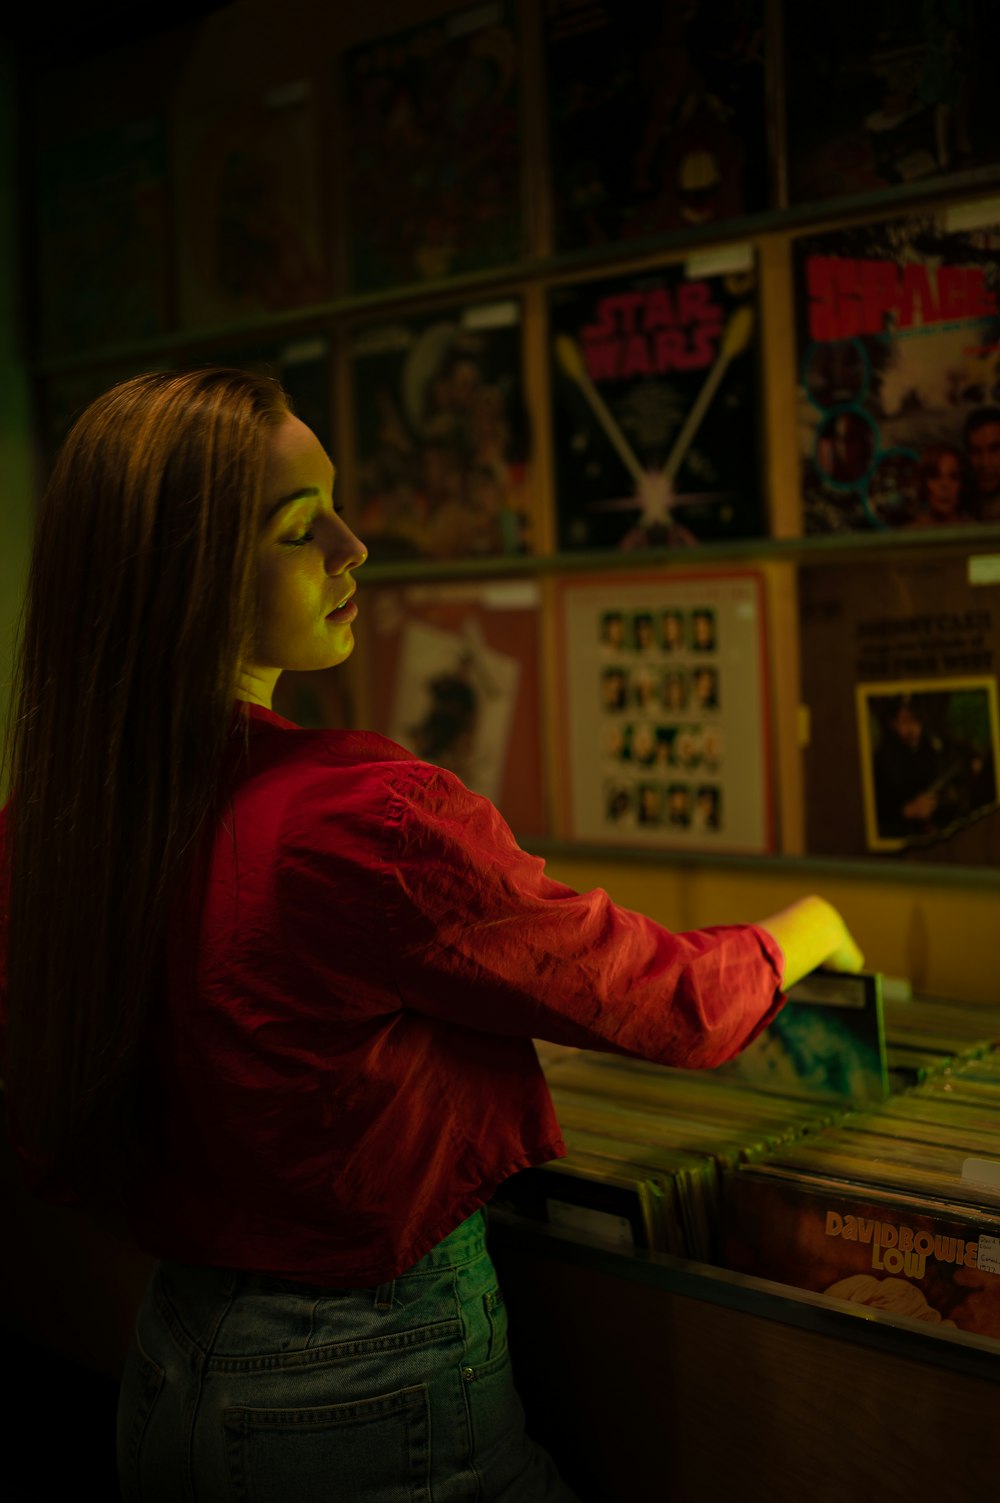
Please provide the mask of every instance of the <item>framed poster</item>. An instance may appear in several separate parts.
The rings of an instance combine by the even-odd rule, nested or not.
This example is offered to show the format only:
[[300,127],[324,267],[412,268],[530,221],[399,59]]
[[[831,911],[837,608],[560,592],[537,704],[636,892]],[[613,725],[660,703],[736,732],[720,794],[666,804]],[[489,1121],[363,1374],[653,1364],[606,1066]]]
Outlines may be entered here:
[[521,304],[516,299],[456,305],[356,326],[350,336],[353,463],[344,480],[358,532],[368,545],[373,563],[413,558],[455,558],[525,552],[528,544],[527,460],[528,430],[522,391]]
[[362,574],[360,599],[368,636],[365,647],[379,671],[370,675],[370,715],[366,725],[426,760],[452,770],[468,787],[492,800],[518,835],[541,834],[546,831],[540,707],[539,585],[533,579],[365,586]]
[[167,126],[162,116],[150,116],[46,145],[39,159],[36,213],[39,338],[46,353],[72,352],[158,337],[168,328],[170,288]]
[[996,22],[995,0],[925,0],[919,5],[872,5],[869,0],[838,0],[804,6],[801,0],[783,0],[788,175],[791,201],[801,203],[870,191],[984,165],[1000,157],[1000,124],[995,106],[994,48],[983,44]]
[[274,312],[324,302],[331,294],[329,255],[323,222],[316,104],[310,80],[299,78],[216,109],[216,113],[182,112],[177,123],[178,264],[180,313],[184,328],[214,327],[248,314]]
[[545,80],[556,251],[618,243],[755,212],[767,206],[767,175],[765,0],[695,0],[684,5],[655,6],[643,0],[549,0],[544,9]]
[[858,684],[856,691],[860,762],[863,784],[866,844],[870,850],[900,850],[909,845],[932,841],[997,804],[996,769],[1000,763],[996,678],[943,677],[934,679]]
[[351,49],[344,58],[347,195],[346,236],[351,290],[365,292],[507,265],[521,258],[523,234],[521,183],[520,62],[512,0],[493,0]]
[[[858,856],[873,853],[905,855],[907,860],[990,866],[1000,865],[1000,806],[997,779],[1000,739],[997,726],[1000,614],[995,570],[979,571],[975,556],[929,557],[922,553],[906,562],[803,566],[799,578],[799,630],[803,701],[809,728],[804,760],[807,850],[812,854]],[[988,553],[981,562],[996,564]]]
[[759,852],[772,848],[769,709],[765,654],[765,609],[762,576],[752,571],[697,574],[685,572],[682,576],[642,575],[564,578],[558,582],[563,711],[565,821],[571,838],[677,849]]
[[756,271],[752,246],[727,246],[714,252],[641,273],[626,273],[554,288],[549,296],[550,344],[558,537],[561,550],[636,550],[654,547],[689,547],[705,541],[754,536],[766,531],[759,473],[759,394]]
[[967,526],[1000,522],[1000,200],[993,199],[802,236],[793,243],[799,391],[798,432],[804,530],[809,533]]

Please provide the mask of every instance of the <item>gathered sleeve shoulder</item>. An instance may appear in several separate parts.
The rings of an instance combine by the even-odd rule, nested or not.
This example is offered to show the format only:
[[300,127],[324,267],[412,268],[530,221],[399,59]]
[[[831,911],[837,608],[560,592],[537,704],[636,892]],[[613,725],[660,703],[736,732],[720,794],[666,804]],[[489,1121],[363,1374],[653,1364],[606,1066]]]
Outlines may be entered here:
[[400,765],[388,796],[380,857],[389,962],[403,1006],[445,1021],[489,1032],[527,1036],[566,1045],[631,1054],[665,1064],[692,1068],[718,1065],[741,1051],[783,1006],[781,950],[768,933],[751,924],[721,926],[674,934],[649,918],[614,903],[602,888],[582,894],[546,876],[543,862],[521,850],[497,809],[447,772],[422,762]]

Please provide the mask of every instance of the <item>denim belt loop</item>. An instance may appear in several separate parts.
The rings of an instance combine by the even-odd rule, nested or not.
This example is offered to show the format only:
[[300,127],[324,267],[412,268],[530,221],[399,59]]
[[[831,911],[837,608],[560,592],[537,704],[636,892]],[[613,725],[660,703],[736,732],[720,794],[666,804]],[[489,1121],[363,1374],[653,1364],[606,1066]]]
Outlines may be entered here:
[[375,1292],[374,1309],[381,1311],[386,1311],[392,1308],[395,1286],[395,1280],[379,1285]]

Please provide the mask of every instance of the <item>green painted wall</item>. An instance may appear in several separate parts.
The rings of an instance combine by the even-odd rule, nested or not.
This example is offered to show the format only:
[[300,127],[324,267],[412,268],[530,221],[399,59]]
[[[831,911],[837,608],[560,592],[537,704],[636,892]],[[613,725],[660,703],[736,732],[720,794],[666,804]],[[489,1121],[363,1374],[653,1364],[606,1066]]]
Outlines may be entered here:
[[6,726],[9,705],[14,635],[21,604],[28,553],[33,497],[33,461],[27,372],[20,347],[18,245],[15,146],[16,141],[14,67],[10,46],[0,40],[0,725]]

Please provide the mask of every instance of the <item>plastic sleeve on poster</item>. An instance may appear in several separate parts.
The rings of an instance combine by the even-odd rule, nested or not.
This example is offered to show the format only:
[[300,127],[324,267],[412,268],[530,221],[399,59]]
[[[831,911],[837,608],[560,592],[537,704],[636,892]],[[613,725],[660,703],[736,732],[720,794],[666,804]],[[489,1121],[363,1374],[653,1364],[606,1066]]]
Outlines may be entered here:
[[969,1157],[963,1161],[962,1172],[962,1182],[982,1185],[1000,1194],[1000,1161]]
[[968,560],[968,581],[970,585],[988,585],[1000,582],[1000,553],[971,556]]
[[749,242],[732,245],[725,245],[698,252],[688,257],[685,263],[685,276],[690,280],[707,276],[752,271],[754,266],[754,247]]

